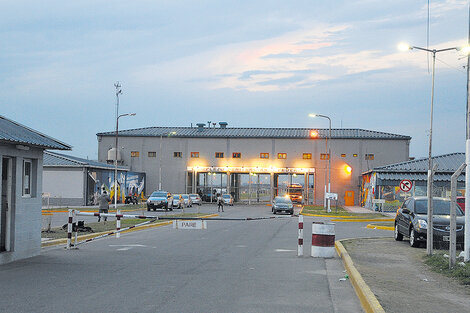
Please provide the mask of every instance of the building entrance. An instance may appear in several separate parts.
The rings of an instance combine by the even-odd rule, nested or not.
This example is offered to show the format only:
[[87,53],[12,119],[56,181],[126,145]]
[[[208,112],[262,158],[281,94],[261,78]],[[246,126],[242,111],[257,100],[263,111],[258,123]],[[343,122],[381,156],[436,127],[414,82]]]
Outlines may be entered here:
[[11,214],[13,202],[12,173],[13,160],[11,158],[7,158],[3,157],[2,160],[2,171],[1,175],[2,179],[1,196],[0,219],[0,252],[10,251],[10,246],[11,218]]

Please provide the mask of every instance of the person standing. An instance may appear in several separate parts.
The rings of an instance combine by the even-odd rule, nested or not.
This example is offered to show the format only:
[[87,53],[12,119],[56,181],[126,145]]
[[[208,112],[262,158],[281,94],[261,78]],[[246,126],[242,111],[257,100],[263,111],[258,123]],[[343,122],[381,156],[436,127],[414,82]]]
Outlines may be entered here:
[[221,195],[222,194],[218,194],[217,200],[218,206],[218,211],[219,213],[221,209],[223,213],[224,212],[223,203],[223,199]]
[[[99,209],[99,213],[108,213],[109,211],[109,203],[110,199],[105,189],[103,192],[98,198]],[[107,219],[107,216],[104,216],[104,220],[106,223]],[[100,222],[101,216],[98,216],[98,222]]]

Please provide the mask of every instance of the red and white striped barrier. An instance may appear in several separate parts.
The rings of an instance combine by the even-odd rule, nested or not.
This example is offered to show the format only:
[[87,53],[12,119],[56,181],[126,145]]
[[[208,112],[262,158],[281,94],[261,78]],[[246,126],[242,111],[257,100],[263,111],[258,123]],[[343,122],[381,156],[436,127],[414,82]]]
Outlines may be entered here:
[[335,231],[333,223],[313,222],[312,225],[312,241],[311,256],[314,257],[332,258],[335,254]]
[[303,256],[303,215],[299,215],[298,222],[298,256]]

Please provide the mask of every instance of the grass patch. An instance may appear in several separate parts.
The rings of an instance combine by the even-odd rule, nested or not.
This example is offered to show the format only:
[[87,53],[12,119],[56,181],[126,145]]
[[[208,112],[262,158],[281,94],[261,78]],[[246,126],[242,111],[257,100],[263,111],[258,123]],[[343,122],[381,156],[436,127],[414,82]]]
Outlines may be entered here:
[[325,208],[323,206],[315,205],[305,205],[302,212],[305,213],[319,215],[325,215],[333,217],[344,216],[355,218],[373,219],[374,218],[383,218],[388,217],[380,213],[355,213],[347,211],[343,207],[339,206],[337,208],[332,205],[330,213],[326,212]]
[[[83,235],[102,232],[116,230],[116,221],[107,221],[105,224],[103,220],[100,222],[85,223],[85,225],[92,228],[93,232],[79,232],[78,235]],[[42,231],[42,238],[58,239],[63,238],[67,238],[67,230],[64,230],[60,227],[56,228],[52,228],[50,232]],[[125,228],[131,226],[145,222],[151,219],[121,219],[121,228]],[[176,217],[180,218],[202,216],[208,214],[198,213],[182,213],[180,214],[166,215],[163,217]],[[156,224],[165,222],[168,220],[157,220],[151,224]]]
[[[457,263],[455,267],[449,270],[449,258],[444,256],[444,252],[439,252],[430,256],[424,255],[424,263],[428,265],[433,271],[455,279],[461,283],[465,285],[470,285],[470,264],[466,263],[463,266],[458,264],[459,262],[463,262],[463,258],[457,258]],[[459,253],[457,251],[457,256]]]

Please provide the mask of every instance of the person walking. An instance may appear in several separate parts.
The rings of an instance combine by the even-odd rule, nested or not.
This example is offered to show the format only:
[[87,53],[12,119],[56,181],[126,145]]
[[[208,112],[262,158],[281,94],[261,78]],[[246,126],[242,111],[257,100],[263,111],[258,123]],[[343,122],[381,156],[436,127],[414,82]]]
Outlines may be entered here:
[[[105,189],[102,193],[98,198],[99,209],[99,213],[108,213],[109,209],[109,203],[110,199]],[[104,220],[106,223],[107,219],[107,216],[104,216]],[[98,222],[100,222],[101,216],[98,216]]]
[[217,199],[218,207],[218,211],[219,213],[221,209],[223,213],[224,211],[223,204],[223,200],[221,194],[218,194]]

